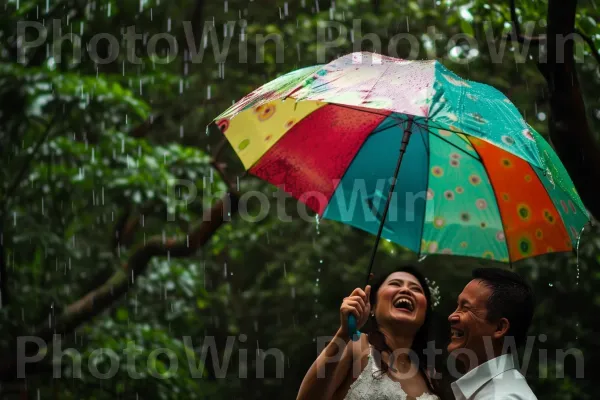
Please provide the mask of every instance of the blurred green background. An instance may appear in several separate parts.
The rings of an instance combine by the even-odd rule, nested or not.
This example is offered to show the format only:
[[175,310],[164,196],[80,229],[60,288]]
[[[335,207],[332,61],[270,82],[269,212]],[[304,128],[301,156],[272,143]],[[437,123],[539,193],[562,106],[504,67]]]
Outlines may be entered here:
[[[390,40],[397,34],[411,33],[420,46],[402,40],[391,46],[399,57],[436,58],[463,77],[493,85],[509,97],[535,129],[547,135],[549,113],[548,86],[535,64],[540,48],[528,50],[501,38],[510,32],[511,10],[508,1],[293,0],[204,0],[96,0],[0,1],[0,154],[2,190],[0,201],[2,307],[0,311],[0,397],[20,399],[234,399],[294,398],[304,374],[317,355],[317,337],[334,334],[339,324],[338,311],[341,299],[362,284],[375,237],[331,221],[308,222],[300,217],[307,209],[291,198],[285,202],[290,221],[278,220],[275,188],[245,174],[239,161],[210,121],[246,93],[285,72],[317,63],[320,50],[327,61],[355,50],[388,52]],[[600,232],[593,228],[585,230],[578,254],[544,256],[513,266],[533,283],[539,303],[531,333],[536,339],[527,374],[539,399],[593,399],[599,386],[594,376],[600,367],[597,313],[600,308]],[[446,319],[478,261],[430,256],[420,263],[426,275],[438,285],[442,302],[436,309],[436,336],[443,349],[448,331]],[[589,45],[579,47],[577,69],[592,131],[600,127],[600,70]],[[27,379],[18,379],[17,337],[36,335],[51,345],[54,332],[61,335],[60,347],[73,349],[81,355],[81,376],[68,356],[52,361],[53,347],[43,348],[40,361],[26,364]],[[594,1],[579,1],[575,26],[600,47],[600,14]],[[266,218],[241,218],[234,199],[256,190],[271,199]],[[543,33],[547,15],[547,2],[523,0],[516,9],[522,22],[535,21],[531,35]],[[415,257],[398,246],[382,242],[374,272],[382,272]],[[202,213],[219,209],[219,198],[229,190],[232,198],[231,221],[202,223]],[[380,50],[369,39],[360,44],[361,34],[375,33],[383,42]],[[189,203],[185,199],[188,188],[177,180],[194,182],[197,193]],[[561,356],[568,349],[579,351],[584,363],[578,374],[575,355]],[[255,196],[245,215],[257,216],[262,208]],[[58,41],[71,33],[82,42],[80,58],[71,40]],[[468,34],[478,49],[470,48],[465,40],[452,43],[450,37]],[[24,53],[23,41],[33,42],[42,31],[48,34]],[[129,47],[124,38],[129,29],[140,37]],[[319,43],[338,37],[334,45],[319,49]],[[504,53],[494,63],[490,46]],[[38,346],[20,349],[35,358]],[[177,43],[176,52],[165,37]],[[271,38],[263,47],[259,38]]]

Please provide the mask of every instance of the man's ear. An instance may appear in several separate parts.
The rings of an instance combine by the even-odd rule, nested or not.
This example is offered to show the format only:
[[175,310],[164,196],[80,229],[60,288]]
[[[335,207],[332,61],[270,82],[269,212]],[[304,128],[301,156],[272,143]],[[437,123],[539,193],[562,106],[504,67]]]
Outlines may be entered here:
[[506,335],[510,327],[510,323],[508,319],[506,318],[500,318],[496,324],[496,328],[492,336],[493,336],[494,339],[500,339]]

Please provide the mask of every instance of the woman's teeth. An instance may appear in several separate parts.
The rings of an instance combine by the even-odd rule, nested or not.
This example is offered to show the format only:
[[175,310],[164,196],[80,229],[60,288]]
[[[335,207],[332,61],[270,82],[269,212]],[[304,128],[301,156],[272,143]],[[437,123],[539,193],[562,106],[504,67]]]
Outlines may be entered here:
[[406,309],[410,311],[413,311],[413,307],[412,302],[405,298],[400,298],[402,299],[398,299],[394,304],[394,307],[399,308]]

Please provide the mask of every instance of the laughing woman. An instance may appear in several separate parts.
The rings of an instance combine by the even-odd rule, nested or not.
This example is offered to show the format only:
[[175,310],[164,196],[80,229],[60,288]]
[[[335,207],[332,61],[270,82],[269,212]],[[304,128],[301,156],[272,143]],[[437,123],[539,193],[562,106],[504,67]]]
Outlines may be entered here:
[[[439,400],[427,373],[426,358],[423,351],[427,346],[431,317],[431,295],[426,280],[414,267],[408,266],[383,277],[372,286],[367,286],[364,291],[357,287],[350,296],[344,299],[340,308],[341,325],[334,338],[318,357],[307,373],[299,389],[298,400],[335,399],[353,400],[372,399],[390,400],[395,399]],[[350,340],[347,323],[349,314],[356,316],[358,329],[365,331],[356,342]],[[340,347],[344,347],[342,357],[336,357]]]

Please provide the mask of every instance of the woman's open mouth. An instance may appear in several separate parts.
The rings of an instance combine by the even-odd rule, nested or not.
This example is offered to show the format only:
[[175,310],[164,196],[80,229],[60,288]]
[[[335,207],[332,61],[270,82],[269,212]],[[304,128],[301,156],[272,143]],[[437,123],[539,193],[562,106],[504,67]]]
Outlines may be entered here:
[[403,311],[411,313],[413,312],[415,307],[412,299],[411,299],[407,297],[402,297],[397,299],[396,299],[394,303],[394,307],[399,310],[403,310]]

